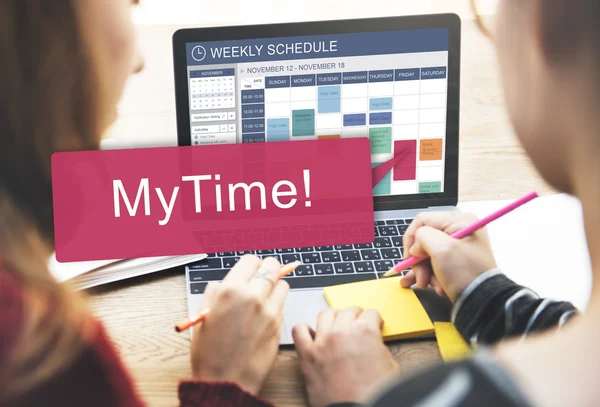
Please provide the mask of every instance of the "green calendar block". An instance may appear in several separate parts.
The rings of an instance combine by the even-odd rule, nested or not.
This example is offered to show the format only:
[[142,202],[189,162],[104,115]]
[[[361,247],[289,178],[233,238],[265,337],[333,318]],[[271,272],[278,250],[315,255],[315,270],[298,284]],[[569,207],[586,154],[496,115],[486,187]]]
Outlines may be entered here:
[[392,153],[392,127],[375,127],[369,129],[369,134],[371,149],[371,154],[379,154]]
[[433,193],[442,192],[442,186],[441,182],[421,182],[419,183],[419,187],[418,189],[419,193]]
[[292,137],[301,136],[313,136],[315,133],[315,114],[314,109],[304,109],[300,110],[292,110]]

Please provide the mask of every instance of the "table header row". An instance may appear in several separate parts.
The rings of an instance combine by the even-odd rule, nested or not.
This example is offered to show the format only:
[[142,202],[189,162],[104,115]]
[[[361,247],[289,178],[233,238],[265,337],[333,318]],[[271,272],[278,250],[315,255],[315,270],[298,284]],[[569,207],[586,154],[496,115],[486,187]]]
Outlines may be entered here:
[[[428,67],[426,68],[398,69],[351,72],[344,72],[316,74],[273,76],[264,78],[265,88],[296,87],[349,84],[368,83],[403,81],[437,79],[444,79],[447,75],[447,67]],[[208,70],[196,70],[190,71],[190,78],[206,78],[228,76],[234,76],[234,69],[212,69]]]

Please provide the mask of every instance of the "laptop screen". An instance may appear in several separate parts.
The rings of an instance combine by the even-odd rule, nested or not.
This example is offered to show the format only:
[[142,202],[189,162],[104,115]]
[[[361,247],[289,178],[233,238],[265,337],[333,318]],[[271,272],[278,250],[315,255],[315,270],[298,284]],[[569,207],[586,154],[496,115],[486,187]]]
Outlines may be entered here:
[[374,196],[444,193],[448,79],[448,29],[430,29],[255,39],[234,41],[195,42],[186,44],[191,145],[270,142],[357,137],[369,137],[373,167],[396,157],[394,168],[373,189]]

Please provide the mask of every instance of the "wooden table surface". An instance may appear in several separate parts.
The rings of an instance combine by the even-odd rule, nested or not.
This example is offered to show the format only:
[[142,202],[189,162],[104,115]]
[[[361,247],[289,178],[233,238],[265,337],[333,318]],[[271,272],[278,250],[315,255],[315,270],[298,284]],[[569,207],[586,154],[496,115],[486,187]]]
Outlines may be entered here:
[[[187,317],[185,278],[180,272],[164,272],[90,290],[89,301],[93,311],[106,325],[133,376],[144,399],[152,406],[174,406],[178,404],[176,392],[178,380],[190,377],[189,353],[190,337],[173,332],[173,323]],[[499,83],[493,46],[478,33],[473,21],[463,19],[463,42],[461,102],[460,165],[460,201],[514,198],[534,188],[544,192],[550,191],[533,169],[514,135],[506,114]],[[109,136],[134,145],[176,145],[175,113],[170,42],[172,33],[179,27],[167,25],[149,25],[140,27],[140,36],[146,59],[146,70],[128,86],[120,112],[120,117]],[[296,356],[294,350],[281,350],[272,373],[261,395],[279,406],[296,406],[307,405],[297,367]],[[390,345],[404,372],[441,360],[435,340],[421,340]]]

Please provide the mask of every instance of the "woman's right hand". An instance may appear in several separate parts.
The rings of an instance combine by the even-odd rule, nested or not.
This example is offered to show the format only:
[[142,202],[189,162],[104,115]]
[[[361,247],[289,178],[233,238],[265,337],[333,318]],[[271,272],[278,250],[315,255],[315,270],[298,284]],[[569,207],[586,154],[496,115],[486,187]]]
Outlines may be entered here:
[[[219,382],[233,382],[249,393],[257,395],[273,366],[279,347],[279,340],[285,300],[289,291],[289,285],[284,281],[279,279],[281,264],[274,258],[267,258],[262,261],[255,255],[245,255],[236,264],[221,283],[213,283],[208,285],[204,295],[201,310],[210,309],[205,321],[196,327],[193,334],[191,349],[192,374],[196,380]],[[261,277],[257,277],[261,268]]]
[[414,266],[401,281],[402,287],[409,287],[416,283],[421,289],[430,284],[439,295],[446,295],[454,302],[463,290],[479,275],[491,269],[496,268],[496,264],[486,230],[482,228],[473,234],[460,240],[452,238],[450,235],[471,224],[478,219],[473,215],[455,211],[451,212],[427,212],[419,214],[413,221],[405,233],[403,240],[405,256],[427,257],[431,258]]

